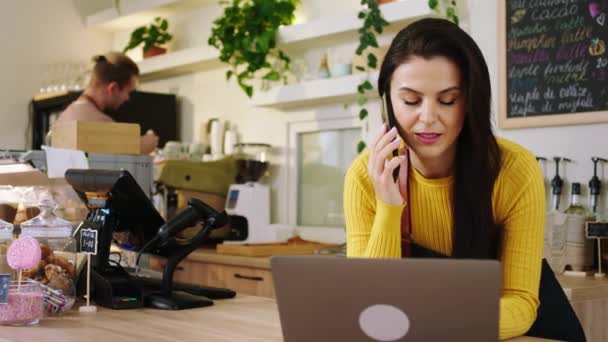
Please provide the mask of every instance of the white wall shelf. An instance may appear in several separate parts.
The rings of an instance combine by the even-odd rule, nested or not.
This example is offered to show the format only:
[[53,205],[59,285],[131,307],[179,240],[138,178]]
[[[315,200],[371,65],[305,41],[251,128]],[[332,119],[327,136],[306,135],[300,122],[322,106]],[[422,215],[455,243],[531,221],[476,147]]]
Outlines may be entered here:
[[98,28],[106,30],[117,30],[133,28],[150,23],[155,17],[159,16],[166,17],[178,12],[183,11],[205,4],[211,4],[216,2],[212,0],[121,0],[120,13],[113,7],[108,8],[87,16],[83,19],[87,28]]
[[[138,63],[143,79],[172,76],[178,74],[211,68],[218,65],[219,51],[207,45],[177,51],[164,55],[150,58]],[[361,23],[357,16],[358,10],[351,13],[335,17],[313,20],[306,23],[284,27],[279,30],[278,36],[279,46],[290,46],[348,32],[354,33],[360,28]],[[402,0],[402,1],[386,4],[380,7],[385,18],[392,25],[409,21],[419,18],[433,15],[432,10],[428,8],[427,0]],[[174,2],[178,0],[149,0],[153,2]]]
[[191,72],[203,70],[216,67],[220,65],[219,56],[219,51],[209,46],[201,46],[197,47],[179,50],[165,54],[145,59],[137,63],[140,70],[141,78],[143,81],[178,75]]
[[252,101],[255,106],[262,107],[269,107],[279,109],[287,109],[309,105],[316,105],[353,100],[358,97],[357,87],[363,80],[368,79],[376,89],[378,73],[374,72],[372,73],[361,73],[340,77],[316,80],[278,87],[273,88],[266,92],[257,91]]
[[[279,30],[278,41],[280,45],[293,44],[343,33],[355,32],[362,26],[362,22],[358,17],[359,10],[353,10],[352,12],[342,15],[330,18],[320,18],[303,23],[284,27]],[[383,16],[391,25],[410,21],[425,16],[429,16],[433,14],[433,10],[429,9],[427,0],[403,0],[386,4],[380,6]],[[357,1],[352,3],[359,3]]]

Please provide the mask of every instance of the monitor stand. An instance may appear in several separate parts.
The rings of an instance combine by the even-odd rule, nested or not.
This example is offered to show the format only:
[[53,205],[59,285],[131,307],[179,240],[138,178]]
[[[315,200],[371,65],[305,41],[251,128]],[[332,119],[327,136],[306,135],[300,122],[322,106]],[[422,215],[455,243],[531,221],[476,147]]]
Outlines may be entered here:
[[209,306],[213,305],[214,302],[205,297],[192,295],[188,293],[177,291],[172,291],[170,295],[165,294],[161,292],[154,292],[144,296],[144,306],[165,310],[179,310],[196,308]]
[[108,266],[103,271],[96,269],[91,269],[91,274],[92,298],[98,305],[113,309],[129,309],[138,308],[143,306],[143,299],[141,290],[137,283],[123,269],[118,267]]

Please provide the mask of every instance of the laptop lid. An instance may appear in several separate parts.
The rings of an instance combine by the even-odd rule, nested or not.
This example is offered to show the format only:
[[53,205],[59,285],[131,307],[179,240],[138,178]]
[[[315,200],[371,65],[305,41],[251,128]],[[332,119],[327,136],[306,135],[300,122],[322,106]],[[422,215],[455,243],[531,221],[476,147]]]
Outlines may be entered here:
[[442,340],[463,341],[498,341],[498,310],[500,283],[500,263],[494,260],[422,259],[390,259],[344,258],[328,256],[278,256],[271,258],[271,267],[283,334],[286,341],[438,341]]

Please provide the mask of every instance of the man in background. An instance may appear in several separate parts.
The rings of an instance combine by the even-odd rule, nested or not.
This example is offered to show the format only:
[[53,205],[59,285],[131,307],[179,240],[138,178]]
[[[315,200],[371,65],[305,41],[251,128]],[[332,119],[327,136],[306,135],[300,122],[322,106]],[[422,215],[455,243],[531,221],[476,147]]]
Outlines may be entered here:
[[[68,106],[59,116],[56,123],[68,121],[91,121],[110,122],[115,121],[104,112],[118,109],[123,103],[129,100],[130,93],[135,89],[140,71],[135,63],[126,55],[114,52],[94,57],[95,64],[92,73],[90,83],[79,98]],[[141,154],[150,154],[158,144],[158,136],[151,130],[141,137]]]

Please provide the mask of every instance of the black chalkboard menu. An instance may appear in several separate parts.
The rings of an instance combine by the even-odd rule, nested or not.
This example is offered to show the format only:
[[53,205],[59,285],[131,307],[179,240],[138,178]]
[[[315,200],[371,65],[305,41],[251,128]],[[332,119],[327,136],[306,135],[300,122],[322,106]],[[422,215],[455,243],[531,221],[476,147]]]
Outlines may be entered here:
[[502,8],[499,12],[500,19],[499,36],[499,54],[504,53],[501,57],[501,95],[502,126],[511,119],[518,119],[519,124],[513,127],[601,122],[608,119],[608,0],[500,0]]

